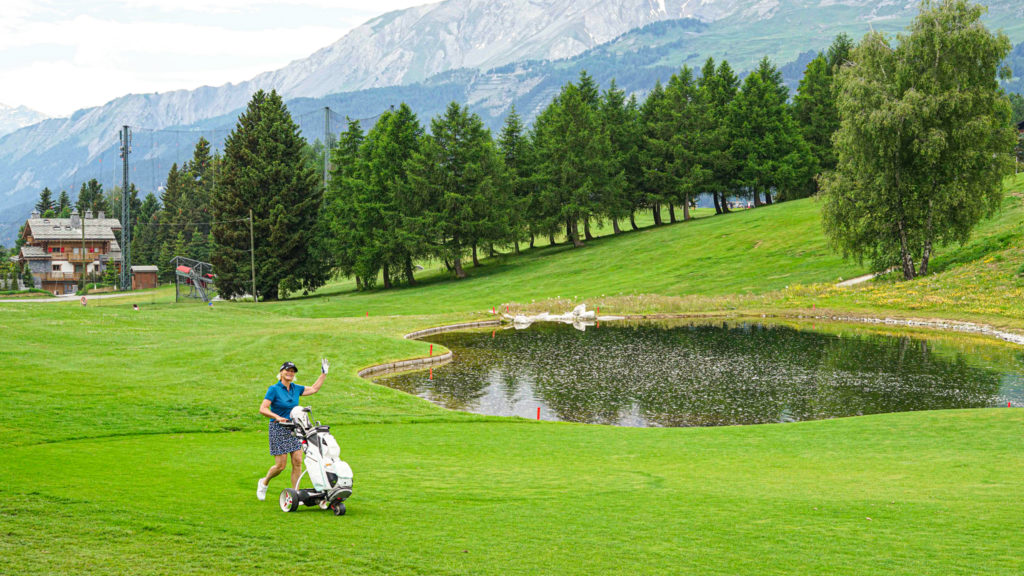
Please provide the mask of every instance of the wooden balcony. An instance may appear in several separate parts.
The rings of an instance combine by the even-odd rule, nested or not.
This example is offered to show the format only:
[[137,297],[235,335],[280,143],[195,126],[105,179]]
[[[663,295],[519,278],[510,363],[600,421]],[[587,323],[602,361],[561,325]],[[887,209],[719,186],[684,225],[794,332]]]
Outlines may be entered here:
[[99,253],[73,254],[75,253],[68,254],[67,252],[62,255],[67,261],[72,262],[93,262],[98,261],[101,254]]
[[36,276],[41,278],[43,282],[77,281],[80,275],[78,272],[51,272]]

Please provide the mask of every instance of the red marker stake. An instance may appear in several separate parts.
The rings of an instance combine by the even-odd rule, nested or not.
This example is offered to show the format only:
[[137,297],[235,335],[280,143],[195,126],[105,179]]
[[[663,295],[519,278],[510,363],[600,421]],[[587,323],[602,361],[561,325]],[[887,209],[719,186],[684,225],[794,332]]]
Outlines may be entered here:
[[537,420],[540,420],[540,412],[541,410],[539,406],[537,409]]
[[492,339],[495,338],[495,332],[497,331],[492,331]]
[[431,343],[429,351],[429,355],[432,356],[432,345]]
[[432,380],[432,368],[430,368],[429,371],[429,380]]

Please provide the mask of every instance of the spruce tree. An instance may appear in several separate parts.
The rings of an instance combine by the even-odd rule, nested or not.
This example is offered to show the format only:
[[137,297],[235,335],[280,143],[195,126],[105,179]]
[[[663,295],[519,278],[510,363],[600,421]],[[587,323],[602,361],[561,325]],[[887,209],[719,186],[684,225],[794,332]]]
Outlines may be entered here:
[[41,215],[51,211],[56,211],[56,206],[52,198],[52,193],[48,187],[44,187],[40,194],[39,201],[36,203],[35,208]]
[[66,218],[70,216],[71,205],[68,194],[66,190],[62,190],[58,198],[56,210],[59,218]]
[[[214,189],[212,205],[214,249],[212,258],[220,294],[232,298],[252,291],[250,273],[255,272],[257,299],[276,299],[281,289],[289,292],[314,290],[325,283],[328,271],[320,257],[323,253],[317,245],[320,241],[318,221],[323,197],[323,191],[316,173],[302,160],[303,138],[276,90],[269,93],[259,90],[253,96],[225,143],[222,173]],[[256,270],[250,267],[250,244],[248,224],[251,209],[253,218]]]

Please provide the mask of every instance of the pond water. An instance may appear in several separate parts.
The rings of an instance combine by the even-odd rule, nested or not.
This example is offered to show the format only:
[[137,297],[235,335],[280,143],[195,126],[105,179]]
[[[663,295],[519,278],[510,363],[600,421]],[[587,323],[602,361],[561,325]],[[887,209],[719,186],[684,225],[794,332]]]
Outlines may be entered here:
[[1024,353],[1007,345],[959,335],[886,334],[856,327],[828,326],[825,331],[737,321],[712,323],[676,322],[607,324],[582,332],[565,325],[536,324],[526,330],[492,329],[437,334],[425,339],[453,350],[455,361],[433,369],[433,381],[425,370],[380,377],[376,382],[423,397],[447,408],[485,414],[535,418],[540,407],[540,419],[631,426],[710,426],[812,420],[887,412],[999,406],[1024,403]]

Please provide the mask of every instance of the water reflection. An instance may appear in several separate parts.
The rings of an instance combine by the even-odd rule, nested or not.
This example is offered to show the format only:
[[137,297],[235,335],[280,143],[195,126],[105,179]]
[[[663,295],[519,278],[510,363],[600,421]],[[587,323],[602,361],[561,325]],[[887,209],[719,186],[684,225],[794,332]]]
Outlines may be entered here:
[[428,338],[455,351],[455,362],[435,369],[432,382],[423,371],[383,377],[378,382],[423,397],[448,408],[488,414],[534,417],[539,406],[545,419],[630,426],[704,426],[809,420],[874,413],[992,406],[1004,401],[1006,388],[1017,394],[1021,388],[1016,364],[1008,370],[968,364],[966,354],[937,354],[928,341],[907,337],[829,334],[754,323],[707,324],[607,325],[583,333],[561,325],[538,325],[522,331],[454,332]]

